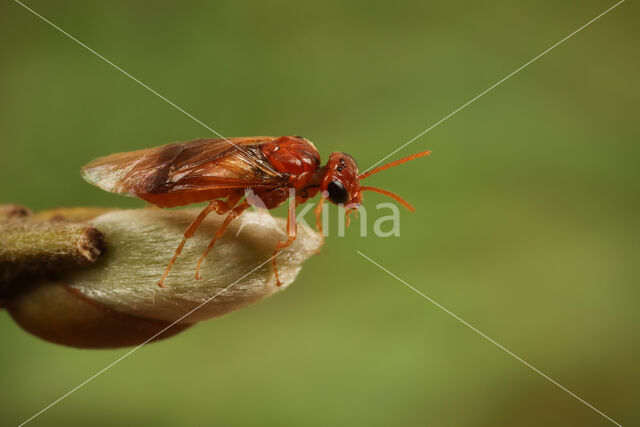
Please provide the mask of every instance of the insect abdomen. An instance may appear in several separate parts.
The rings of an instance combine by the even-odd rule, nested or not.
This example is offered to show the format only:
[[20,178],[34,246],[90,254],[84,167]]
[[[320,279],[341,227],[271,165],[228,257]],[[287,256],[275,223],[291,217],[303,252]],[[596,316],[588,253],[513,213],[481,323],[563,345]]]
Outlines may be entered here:
[[173,193],[149,193],[139,194],[136,196],[156,206],[165,208],[185,206],[195,203],[207,202],[215,199],[228,197],[231,193],[237,190],[219,189],[202,189],[204,190],[189,191],[185,191]]

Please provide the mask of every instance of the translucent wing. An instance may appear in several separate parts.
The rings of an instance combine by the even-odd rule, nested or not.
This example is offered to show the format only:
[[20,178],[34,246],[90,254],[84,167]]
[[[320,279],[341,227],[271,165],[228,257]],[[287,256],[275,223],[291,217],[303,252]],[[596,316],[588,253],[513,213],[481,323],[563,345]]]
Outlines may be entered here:
[[202,139],[187,142],[175,143],[159,147],[130,152],[115,154],[99,158],[83,167],[82,173],[85,180],[107,191],[146,199],[145,195],[157,195],[181,192],[193,192],[203,190],[214,190],[274,187],[283,183],[287,176],[274,169],[259,148],[261,144],[278,139],[273,137],[250,137],[252,138]]

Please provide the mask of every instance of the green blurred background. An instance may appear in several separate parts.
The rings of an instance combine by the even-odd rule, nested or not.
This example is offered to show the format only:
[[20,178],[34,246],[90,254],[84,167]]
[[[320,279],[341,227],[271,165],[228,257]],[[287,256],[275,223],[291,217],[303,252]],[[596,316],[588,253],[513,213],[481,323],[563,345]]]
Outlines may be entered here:
[[[32,425],[405,425],[472,426],[608,425],[608,421],[358,255],[363,252],[625,426],[639,423],[638,401],[640,205],[638,124],[640,59],[637,3],[628,1],[393,156],[431,149],[434,155],[377,176],[367,183],[397,191],[417,206],[414,215],[402,211],[401,238],[360,237],[354,225],[343,239],[335,236],[336,209],[332,207],[332,230],[322,253],[307,262],[295,283],[281,294],[230,315],[200,325],[172,339],[144,347],[34,420]],[[28,5],[225,136],[301,134],[315,142],[324,160],[331,151],[346,151],[366,168],[615,3],[607,1],[559,2],[332,1],[96,2],[30,0]],[[0,145],[0,203],[20,203],[37,210],[76,205],[139,207],[144,203],[98,190],[82,181],[78,168],[96,156],[213,135],[208,131],[10,0],[0,4]],[[4,312],[0,313],[0,425],[17,425],[128,351],[86,351],[49,344],[21,331]],[[370,216],[385,197],[367,193]]]

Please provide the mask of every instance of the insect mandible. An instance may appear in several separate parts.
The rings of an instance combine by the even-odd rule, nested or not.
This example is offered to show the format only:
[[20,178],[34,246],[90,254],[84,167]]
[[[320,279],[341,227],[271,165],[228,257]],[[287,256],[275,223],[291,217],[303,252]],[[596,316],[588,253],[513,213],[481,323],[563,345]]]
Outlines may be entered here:
[[360,174],[354,159],[345,153],[335,152],[330,155],[327,164],[322,167],[319,152],[309,140],[298,136],[254,137],[219,139],[201,139],[101,157],[83,167],[82,173],[85,180],[107,191],[137,197],[159,207],[177,207],[202,202],[209,202],[184,232],[184,236],[169,262],[158,284],[161,287],[188,239],[192,237],[208,214],[215,212],[226,217],[197,263],[195,277],[200,280],[200,265],[232,221],[251,205],[249,193],[259,198],[267,209],[273,209],[287,201],[292,193],[296,200],[289,205],[287,221],[287,240],[276,243],[272,262],[277,285],[280,286],[275,255],[295,241],[297,233],[295,208],[320,193],[321,197],[315,209],[317,229],[322,236],[321,219],[322,206],[326,199],[335,204],[345,206],[347,216],[361,205],[363,191],[373,191],[391,197],[410,210],[415,210],[409,203],[395,194],[379,188],[360,185],[360,181],[378,172],[411,160],[428,155],[431,151],[423,151]]

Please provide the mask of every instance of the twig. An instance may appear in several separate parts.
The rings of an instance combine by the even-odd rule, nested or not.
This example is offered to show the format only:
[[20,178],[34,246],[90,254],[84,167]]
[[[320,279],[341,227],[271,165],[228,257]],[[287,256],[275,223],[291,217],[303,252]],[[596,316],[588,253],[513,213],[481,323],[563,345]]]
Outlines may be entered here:
[[62,271],[68,271],[94,263],[102,253],[105,247],[104,236],[96,228],[80,223],[42,222],[31,220],[11,220],[0,224],[0,291],[0,297],[5,297],[12,284],[19,280],[23,280],[28,277],[43,276]]
[[68,222],[59,216],[46,221],[38,220],[28,209],[14,205],[9,206],[0,206],[0,298],[7,298],[19,291],[20,284],[31,281],[36,278],[47,276],[60,272],[71,271],[94,263],[105,249],[105,242],[103,234],[89,224],[83,223]]
[[[105,214],[95,217],[106,210],[95,208],[71,208],[52,211],[0,221],[0,269],[6,307],[15,320],[28,331],[47,340],[71,346],[98,348],[127,346],[139,344],[195,308],[199,308],[156,339],[172,335],[197,322],[228,313],[280,291],[293,281],[303,262],[319,249],[322,239],[307,226],[299,226],[297,240],[278,257],[278,265],[283,287],[276,286],[270,263],[262,264],[272,256],[276,239],[284,239],[285,220],[272,218],[268,213],[247,212],[233,222],[202,266],[203,280],[194,280],[194,264],[225,217],[211,215],[185,247],[166,282],[166,289],[158,288],[156,284],[185,229],[197,214],[198,209],[176,210],[145,209],[131,210],[110,210]],[[0,206],[0,212],[16,212],[15,208],[3,210]],[[218,295],[204,306],[198,307],[214,295]]]

